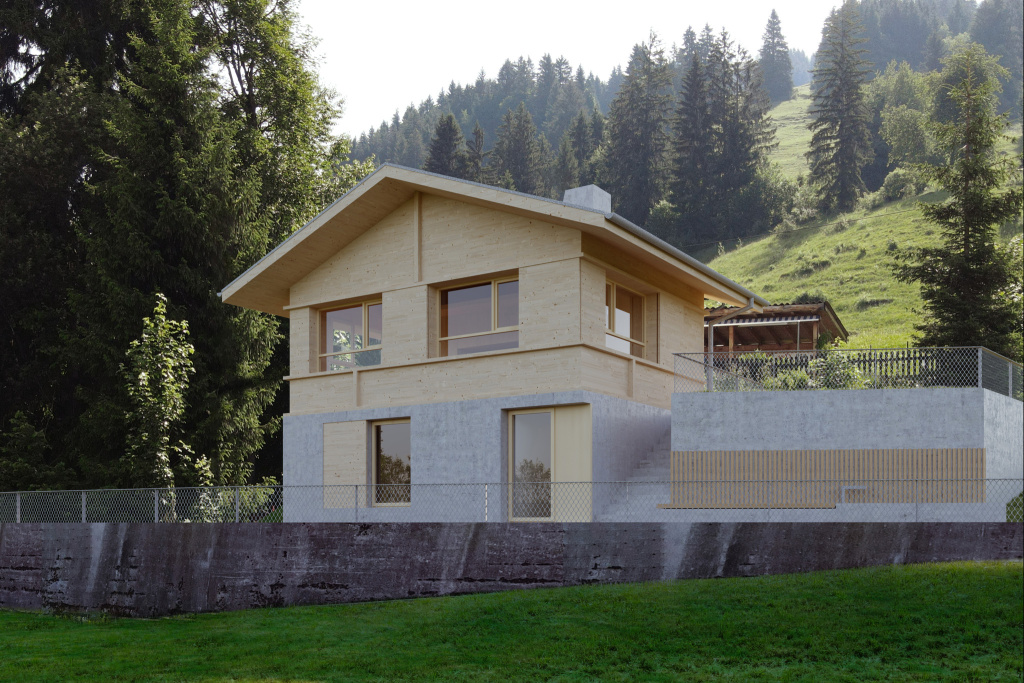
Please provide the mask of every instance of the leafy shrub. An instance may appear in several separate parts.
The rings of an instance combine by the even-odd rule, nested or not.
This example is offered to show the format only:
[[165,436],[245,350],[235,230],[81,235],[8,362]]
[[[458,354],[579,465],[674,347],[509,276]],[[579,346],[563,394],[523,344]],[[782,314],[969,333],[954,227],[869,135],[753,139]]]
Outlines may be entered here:
[[830,353],[826,352],[808,363],[809,388],[816,389],[863,389],[870,387],[870,382],[845,353]]
[[918,195],[925,189],[926,183],[918,174],[903,168],[896,168],[886,177],[881,189],[882,196],[888,201],[893,201]]

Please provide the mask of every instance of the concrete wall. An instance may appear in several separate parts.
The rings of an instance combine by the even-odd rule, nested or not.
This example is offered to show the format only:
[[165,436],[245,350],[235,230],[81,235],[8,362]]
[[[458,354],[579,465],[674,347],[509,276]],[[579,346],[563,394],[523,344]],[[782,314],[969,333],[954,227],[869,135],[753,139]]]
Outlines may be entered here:
[[102,611],[122,616],[151,617],[178,613],[234,610],[254,607],[338,603],[570,585],[777,574],[878,565],[961,560],[1005,560],[1022,558],[1022,525],[1012,524],[589,524],[133,524],[0,524],[0,608],[66,611]]
[[[613,481],[625,478],[636,464],[670,429],[670,414],[667,410],[591,392],[565,392],[315,414],[284,417],[284,484],[290,487],[323,485],[323,423],[409,418],[412,443],[411,475],[413,484],[499,483],[507,480],[508,411],[523,408],[589,403],[592,408],[593,439],[592,481]],[[359,521],[484,521],[483,489],[467,494],[458,517],[425,515],[423,509],[452,510],[452,489],[437,489],[434,503],[428,504],[430,492],[418,489],[418,508],[360,510]],[[325,509],[316,491],[288,489],[285,501],[285,521],[354,521],[353,509]],[[495,504],[490,514],[498,514],[502,506]]]
[[985,390],[984,395],[984,446],[986,450],[986,475],[991,478],[1011,478],[1018,479],[1022,477],[1022,453],[1024,453],[1024,404],[1007,396]]
[[[672,424],[672,449],[679,451],[702,450],[772,450],[923,448],[985,448],[986,417],[989,400],[986,395],[1003,398],[982,389],[911,389],[760,392],[682,393],[673,395]],[[1017,439],[1019,444],[1021,425],[1021,403],[1013,401],[1017,407]],[[1006,405],[999,409],[1008,413],[1012,406]]]

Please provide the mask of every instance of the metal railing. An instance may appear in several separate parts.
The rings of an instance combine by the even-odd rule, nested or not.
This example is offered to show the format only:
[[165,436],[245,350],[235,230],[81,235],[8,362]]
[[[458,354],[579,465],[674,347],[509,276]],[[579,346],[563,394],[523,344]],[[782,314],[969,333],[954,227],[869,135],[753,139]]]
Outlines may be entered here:
[[269,523],[292,522],[594,522],[694,522],[967,521],[1016,522],[1024,521],[1023,479],[841,479],[819,480],[663,481],[432,484],[233,487],[12,492],[0,493],[0,523]]
[[716,391],[777,391],[841,389],[950,388],[979,387],[1023,401],[1022,365],[982,347],[939,347],[935,348],[874,349],[838,349],[806,351],[675,353],[675,392]]

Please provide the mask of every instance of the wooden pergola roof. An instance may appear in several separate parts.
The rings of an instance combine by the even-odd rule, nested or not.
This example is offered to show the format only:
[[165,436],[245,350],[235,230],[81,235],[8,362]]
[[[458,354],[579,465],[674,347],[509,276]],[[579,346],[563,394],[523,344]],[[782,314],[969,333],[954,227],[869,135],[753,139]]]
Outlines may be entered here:
[[[815,348],[819,336],[826,331],[833,340],[848,340],[848,332],[835,312],[827,301],[807,303],[770,305],[764,307],[763,312],[750,312],[714,324],[714,350],[740,352],[786,350],[807,350]],[[724,317],[737,310],[736,306],[720,306],[712,309],[705,309],[705,329],[710,322]],[[705,332],[705,351],[707,345]]]

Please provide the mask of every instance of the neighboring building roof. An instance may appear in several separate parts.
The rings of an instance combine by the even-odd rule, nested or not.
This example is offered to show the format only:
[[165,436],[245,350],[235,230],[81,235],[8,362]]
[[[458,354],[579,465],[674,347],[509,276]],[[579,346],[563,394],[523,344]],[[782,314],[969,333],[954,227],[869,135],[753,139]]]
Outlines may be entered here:
[[679,279],[716,300],[744,304],[752,299],[757,310],[769,302],[618,215],[423,171],[385,163],[224,288],[220,296],[227,303],[284,316],[289,302],[289,287],[419,192],[440,196],[577,229],[600,238],[649,265]]
[[[827,301],[768,305],[762,311],[743,314],[715,324],[715,330],[726,330],[730,327],[734,328],[734,347],[741,350],[768,347],[775,349],[796,348],[796,334],[799,322],[801,349],[805,342],[812,344],[817,340],[811,339],[812,325],[802,324],[819,322],[819,333],[827,331],[833,340],[848,340],[848,332],[838,316]],[[738,309],[734,306],[719,306],[712,309],[705,309],[705,325]],[[716,347],[728,345],[717,332],[715,336]]]

